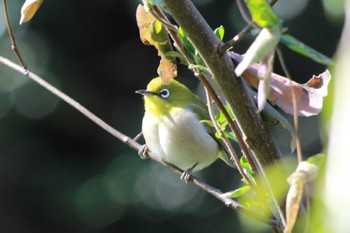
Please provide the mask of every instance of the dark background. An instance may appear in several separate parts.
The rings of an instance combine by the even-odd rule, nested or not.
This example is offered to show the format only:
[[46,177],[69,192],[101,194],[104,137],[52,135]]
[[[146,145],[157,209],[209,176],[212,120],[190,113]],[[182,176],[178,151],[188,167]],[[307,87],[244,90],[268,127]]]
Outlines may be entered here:
[[[237,213],[226,208],[218,201],[191,184],[187,185],[171,172],[152,161],[139,159],[137,153],[98,127],[72,108],[22,76],[1,65],[0,70],[0,233],[61,232],[208,232],[245,232],[244,217],[239,223]],[[63,1],[45,1],[32,21],[22,26],[18,26],[22,1],[8,1],[13,28],[21,51],[29,69],[55,85],[117,129],[131,137],[139,134],[143,112],[142,98],[133,92],[138,89],[144,88],[150,79],[156,76],[158,57],[155,48],[141,44],[135,18],[136,7],[140,2],[135,0],[114,1],[108,0]],[[286,10],[278,12],[289,32],[307,44],[329,56],[333,56],[341,30],[342,21],[327,17],[319,0],[305,1],[281,1],[275,6]],[[223,24],[226,30],[225,41],[234,36],[244,25],[233,1],[194,1],[213,29]],[[221,162],[216,163],[196,175],[224,191],[228,191],[240,185],[237,172],[229,169]],[[287,64],[294,79],[302,83],[315,74],[323,72],[325,67],[282,47]],[[322,151],[318,117],[300,118],[303,155],[308,156]],[[0,22],[0,55],[15,61],[1,15]],[[183,66],[179,66],[179,79],[194,90],[199,82]],[[284,153],[288,154],[289,134],[279,129],[271,128]],[[238,52],[245,52],[250,39],[234,48]],[[301,10],[293,17],[287,16],[304,3],[306,8]],[[295,5],[283,6],[289,2]],[[275,71],[280,71],[278,64]]]

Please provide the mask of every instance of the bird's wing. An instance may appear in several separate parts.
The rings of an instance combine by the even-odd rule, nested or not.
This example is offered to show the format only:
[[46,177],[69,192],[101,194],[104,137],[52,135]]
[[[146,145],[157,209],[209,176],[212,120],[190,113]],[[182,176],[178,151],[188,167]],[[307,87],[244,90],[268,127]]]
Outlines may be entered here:
[[236,167],[235,163],[231,160],[226,148],[224,144],[220,139],[215,136],[216,131],[214,127],[210,124],[208,124],[208,121],[210,121],[210,118],[207,107],[203,102],[198,102],[190,105],[190,107],[198,116],[198,117],[203,124],[206,128],[211,137],[217,142],[220,149],[219,155],[218,155],[220,159],[224,161],[225,163],[231,167]]

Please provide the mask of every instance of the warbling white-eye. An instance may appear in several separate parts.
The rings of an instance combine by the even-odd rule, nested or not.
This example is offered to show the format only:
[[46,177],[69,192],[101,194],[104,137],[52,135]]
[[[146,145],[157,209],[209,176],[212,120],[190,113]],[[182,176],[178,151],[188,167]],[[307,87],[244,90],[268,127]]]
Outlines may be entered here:
[[203,169],[213,163],[216,159],[220,157],[228,164],[232,166],[228,159],[228,155],[219,140],[214,137],[215,129],[200,121],[205,120],[210,120],[210,118],[206,104],[197,96],[189,90],[186,86],[175,80],[171,79],[168,84],[164,84],[161,78],[158,77],[151,80],[146,90],[139,90],[135,92],[144,96],[145,113],[143,118],[142,129],[147,148],[158,158],[172,164],[189,173]]

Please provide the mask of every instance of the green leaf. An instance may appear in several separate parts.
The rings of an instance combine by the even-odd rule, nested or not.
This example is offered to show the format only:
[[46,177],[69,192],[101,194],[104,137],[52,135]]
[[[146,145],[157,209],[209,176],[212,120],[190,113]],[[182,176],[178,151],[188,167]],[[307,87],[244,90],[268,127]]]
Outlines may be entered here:
[[232,132],[228,132],[224,131],[224,133],[227,138],[237,142],[237,139],[234,133]]
[[259,213],[261,208],[261,203],[258,201],[254,199],[248,198],[245,196],[243,196],[239,198],[239,203],[247,207],[248,208],[253,209]]
[[250,11],[252,18],[255,23],[261,27],[265,27],[276,26],[280,22],[278,17],[273,10],[268,1],[264,0],[245,0],[246,3],[249,11]]
[[216,119],[219,124],[221,124],[227,121],[226,120],[226,119],[223,113],[221,112],[223,111],[218,111],[217,116],[216,114]]
[[210,120],[201,120],[200,123],[202,124],[206,124],[210,126],[210,127],[214,127],[213,122]]
[[164,53],[164,55],[168,60],[172,60],[176,58],[180,59],[183,63],[184,62],[184,58],[181,53],[180,53],[176,51],[166,51],[168,52]]
[[194,60],[194,58],[196,51],[193,45],[187,37],[185,33],[182,28],[183,27],[179,27],[178,32],[179,35],[185,47],[187,52],[191,58],[192,60],[193,62]]
[[332,65],[335,63],[332,59],[310,47],[300,41],[294,37],[288,34],[283,34],[280,41],[290,49],[307,57],[321,64],[328,65]]
[[[195,64],[200,66],[205,67],[205,64],[199,54],[196,52],[194,56],[193,56]],[[208,70],[208,74],[209,72],[210,74],[209,69],[206,69]]]
[[[228,132],[224,131],[223,132],[226,138],[230,139],[234,141],[237,141],[237,139],[233,133],[232,132]],[[215,134],[215,136],[216,138],[221,139],[221,137],[217,131]]]
[[217,28],[214,30],[214,32],[222,42],[224,36],[225,30],[223,26],[221,26]]
[[203,73],[211,73],[209,69],[206,67],[201,65],[191,64],[187,67],[190,69],[195,69],[200,72]]
[[226,197],[231,198],[235,198],[239,197],[243,195],[250,190],[251,190],[251,187],[249,186],[243,186],[233,191],[222,194]]
[[[161,22],[155,19],[151,22],[151,23],[150,31],[151,39],[156,43],[159,50],[164,56],[167,52],[172,51],[171,43],[170,42],[167,32],[165,28]],[[171,60],[174,62],[174,59],[170,59]],[[169,58],[167,56],[166,58],[169,59]]]
[[[221,112],[223,111],[218,111],[217,116],[216,114],[216,118],[217,122],[221,124],[222,123],[226,122],[226,119],[223,113]],[[233,117],[234,119],[233,114],[229,106],[229,105],[226,104],[224,107],[229,115],[233,120]]]
[[307,162],[311,163],[315,165],[320,166],[324,163],[325,159],[325,154],[321,153],[319,154],[317,154],[313,156],[310,156],[307,160]]
[[250,174],[254,174],[254,173],[246,157],[244,156],[243,155],[240,159],[240,163],[242,167],[243,168]]

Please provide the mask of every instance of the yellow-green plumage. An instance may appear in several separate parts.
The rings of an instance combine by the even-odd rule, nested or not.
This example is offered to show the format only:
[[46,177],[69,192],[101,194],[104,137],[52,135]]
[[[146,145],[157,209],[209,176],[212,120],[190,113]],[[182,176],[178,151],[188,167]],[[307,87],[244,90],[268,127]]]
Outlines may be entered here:
[[177,81],[172,79],[167,86],[162,82],[161,78],[157,77],[152,80],[148,85],[146,90],[140,90],[136,92],[144,95],[145,113],[142,124],[142,130],[147,146],[155,156],[184,170],[194,169],[193,171],[203,169],[215,161],[218,157],[222,148],[212,136],[213,129],[199,122],[202,120],[209,120],[210,118],[205,104],[185,86]]

